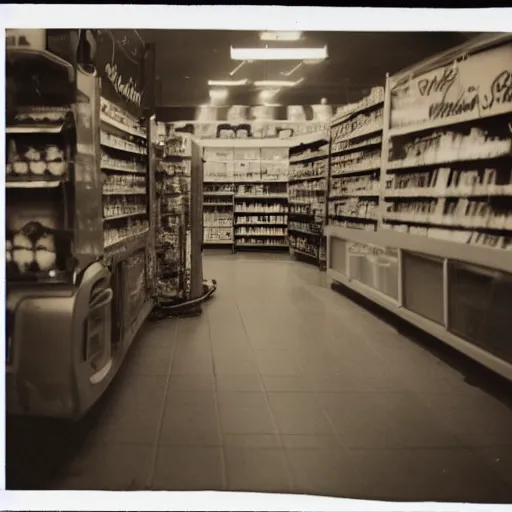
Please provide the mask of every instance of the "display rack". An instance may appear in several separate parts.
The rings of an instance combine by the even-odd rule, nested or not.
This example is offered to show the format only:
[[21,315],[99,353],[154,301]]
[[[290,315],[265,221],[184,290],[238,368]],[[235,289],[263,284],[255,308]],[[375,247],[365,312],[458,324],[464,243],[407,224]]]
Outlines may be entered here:
[[338,113],[331,126],[330,169],[330,180],[328,204],[328,214],[329,224],[358,229],[375,230],[377,226],[379,201],[382,133],[383,128],[384,88],[378,87],[372,89],[371,94],[359,102],[348,106]]
[[147,202],[148,182],[148,158],[147,131],[138,120],[102,96],[100,111],[101,132],[100,136],[103,195],[104,247],[107,261],[115,254],[126,252],[126,246],[135,244],[143,249],[149,230],[149,215]]
[[231,246],[234,251],[241,249],[279,249],[286,248],[287,203],[288,145],[280,141],[250,140],[224,141],[224,146],[212,145],[212,141],[203,141],[203,216],[204,234],[203,243],[208,246]]
[[[107,52],[111,60],[116,30],[107,39],[94,30],[68,30],[58,43],[43,30],[14,30],[7,33],[7,101],[6,221],[7,296],[6,391],[8,413],[78,419],[96,402],[111,382],[136,334],[152,307],[147,279],[148,189],[147,133],[139,118],[124,108],[125,103],[105,77],[101,59]],[[145,46],[138,37],[132,39],[142,62]],[[123,37],[128,41],[131,31],[124,31]],[[101,99],[100,90],[110,96]]]
[[507,378],[512,380],[512,346],[509,341],[512,324],[508,303],[512,290],[512,174],[511,168],[512,142],[510,119],[512,104],[510,85],[512,54],[512,36],[499,34],[477,38],[462,46],[438,56],[387,80],[377,231],[364,231],[333,225],[328,228],[328,273],[331,278],[363,294]]
[[290,169],[288,190],[289,200],[288,238],[290,247],[294,255],[302,256],[323,268],[325,264],[324,228],[326,219],[326,197],[328,186],[329,141],[329,131],[322,131],[315,134],[311,134],[306,137],[295,138],[289,152]]
[[213,148],[203,147],[203,245],[208,246],[230,246],[234,249],[234,149],[229,147],[223,148]]
[[190,274],[187,269],[187,228],[189,224],[189,203],[191,168],[191,142],[190,138],[170,134],[161,141],[153,141],[156,157],[156,218],[157,288],[156,293],[161,300],[170,301],[178,301],[187,299],[190,292]]
[[156,131],[160,134],[154,144],[157,157],[157,179],[156,190],[157,202],[156,206],[157,287],[156,294],[160,305],[169,305],[181,303],[200,296],[202,292],[201,240],[202,236],[201,219],[201,199],[200,194],[202,182],[201,177],[202,167],[199,160],[200,150],[188,134],[174,132],[169,125],[159,124]]

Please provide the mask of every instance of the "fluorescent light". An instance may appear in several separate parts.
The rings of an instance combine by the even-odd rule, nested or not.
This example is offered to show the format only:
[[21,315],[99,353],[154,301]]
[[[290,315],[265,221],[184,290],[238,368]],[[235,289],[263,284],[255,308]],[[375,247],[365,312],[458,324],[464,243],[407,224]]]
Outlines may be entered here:
[[265,31],[260,33],[260,39],[264,41],[296,41],[301,39],[302,32],[293,31],[289,31],[273,32]]
[[300,79],[296,81],[277,80],[273,80],[255,81],[254,84],[257,87],[292,87],[297,85],[303,81],[303,78]]
[[234,74],[238,71],[244,66],[245,62],[246,61],[242,61],[241,63],[236,66],[236,68],[229,73],[230,76],[234,76]]
[[327,58],[327,45],[322,48],[235,48],[231,47],[231,60],[246,60],[252,61],[257,60],[322,60]]
[[276,96],[279,91],[279,89],[265,89],[261,91],[260,90],[259,96],[260,100],[265,104],[271,100]]
[[239,86],[243,86],[248,84],[250,80],[244,79],[240,80],[209,80],[208,83],[209,86],[220,86],[224,87]]

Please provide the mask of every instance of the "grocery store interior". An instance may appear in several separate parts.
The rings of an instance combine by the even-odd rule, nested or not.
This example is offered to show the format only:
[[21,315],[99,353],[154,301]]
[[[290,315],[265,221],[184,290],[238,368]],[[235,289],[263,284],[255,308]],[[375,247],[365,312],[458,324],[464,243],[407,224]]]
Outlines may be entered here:
[[199,490],[302,494],[367,500],[512,503],[512,52],[512,33],[406,33],[61,29],[34,30],[6,30],[6,463],[7,490]]

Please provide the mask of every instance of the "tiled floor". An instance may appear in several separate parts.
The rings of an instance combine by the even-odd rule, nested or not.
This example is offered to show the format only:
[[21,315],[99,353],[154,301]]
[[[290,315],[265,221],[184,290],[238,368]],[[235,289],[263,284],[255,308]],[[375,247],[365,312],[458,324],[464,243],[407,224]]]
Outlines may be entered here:
[[53,487],[57,489],[101,489],[230,490],[304,493],[368,499],[427,501],[512,502],[512,408],[506,397],[507,387],[453,353],[412,340],[363,307],[328,288],[325,275],[313,267],[276,256],[237,256],[216,254],[204,256],[204,275],[219,281],[216,296],[205,307],[202,317],[148,323],[106,400],[85,445]]

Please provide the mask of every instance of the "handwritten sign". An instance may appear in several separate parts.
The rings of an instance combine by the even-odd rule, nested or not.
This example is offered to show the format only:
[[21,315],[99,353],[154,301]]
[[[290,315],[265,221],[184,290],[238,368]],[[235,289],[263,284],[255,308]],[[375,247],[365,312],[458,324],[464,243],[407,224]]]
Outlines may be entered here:
[[474,55],[465,60],[438,69],[420,76],[406,83],[402,83],[392,91],[391,127],[405,126],[451,118],[486,117],[502,113],[512,112],[512,43],[504,46]]
[[102,96],[137,117],[142,116],[143,94],[143,86],[142,82],[144,54],[144,44],[134,30],[103,30],[96,31],[96,65],[98,72],[102,79]]
[[21,49],[42,50],[46,49],[46,29],[6,29],[6,49]]

